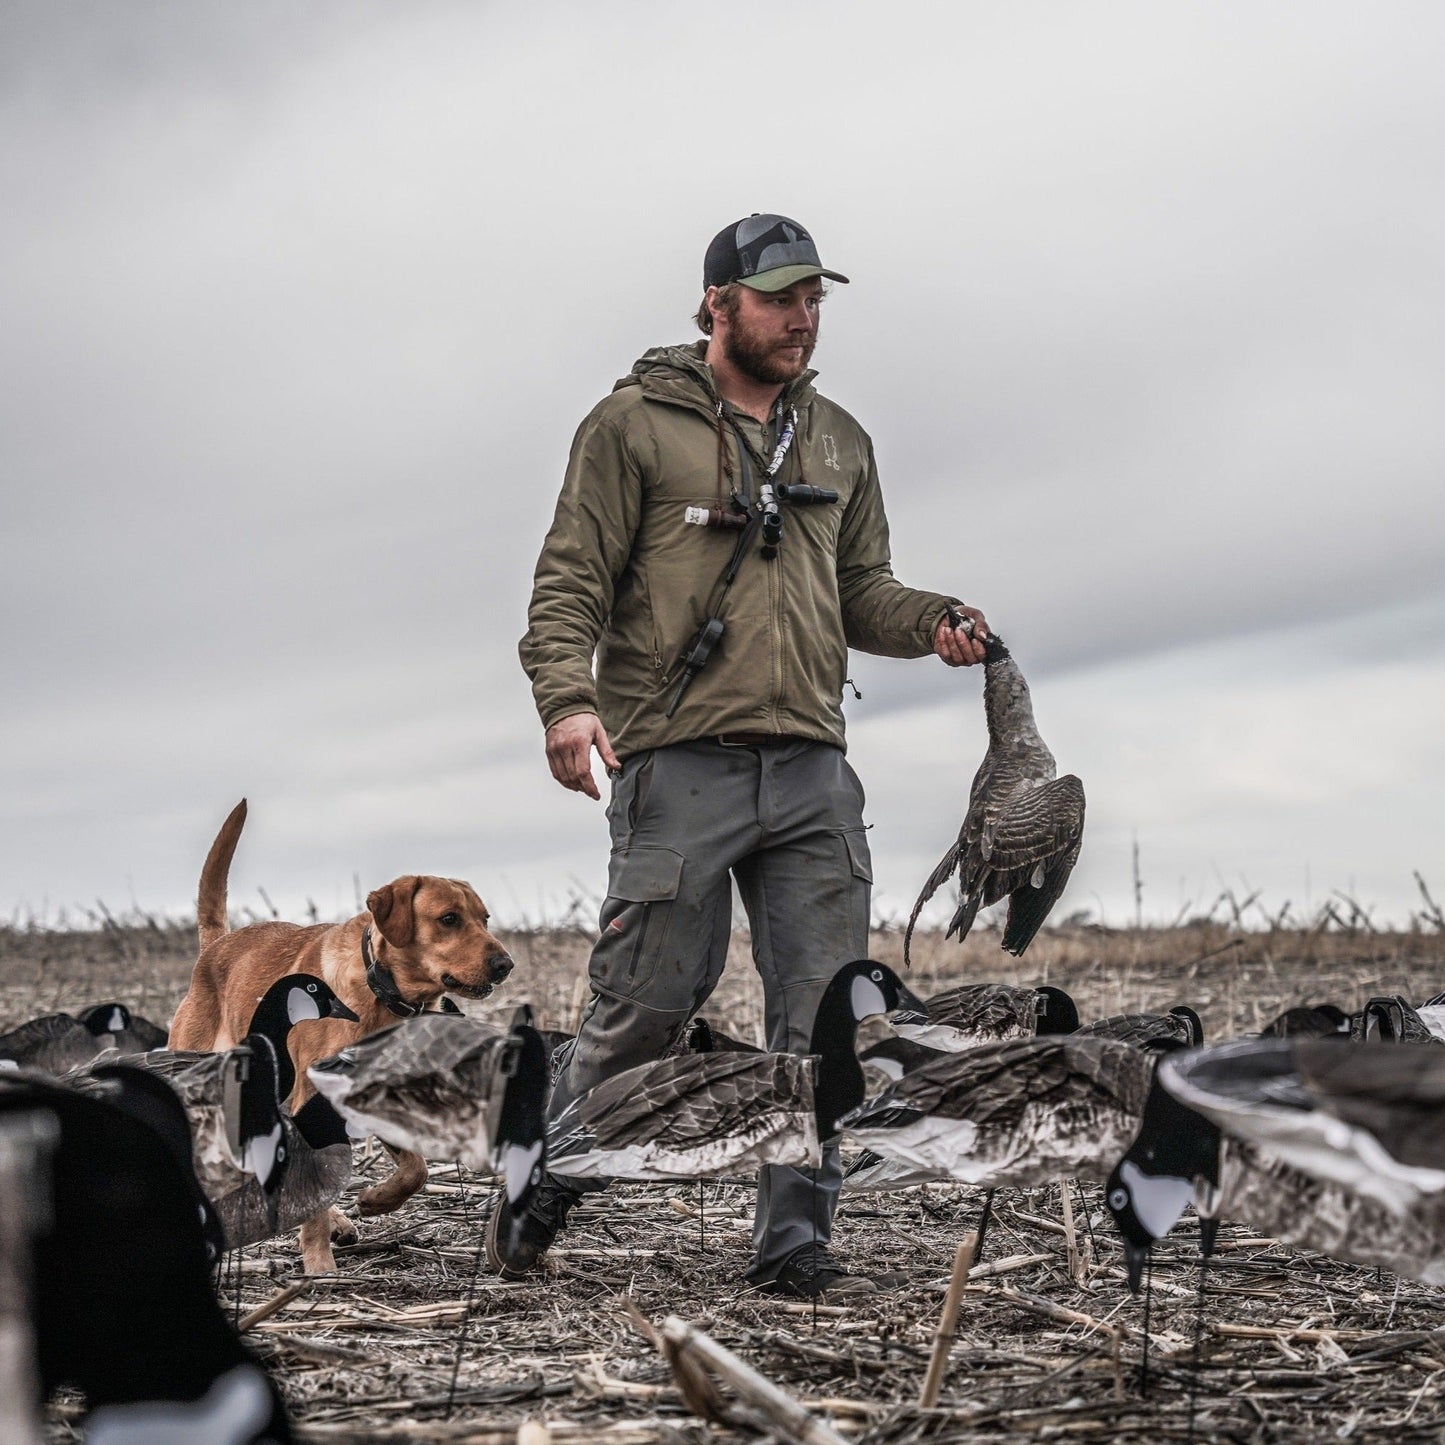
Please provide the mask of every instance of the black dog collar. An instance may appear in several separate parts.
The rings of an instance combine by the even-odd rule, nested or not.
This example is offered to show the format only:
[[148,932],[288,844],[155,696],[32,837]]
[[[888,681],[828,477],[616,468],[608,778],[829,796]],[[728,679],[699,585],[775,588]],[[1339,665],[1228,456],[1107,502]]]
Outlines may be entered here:
[[393,975],[376,957],[372,944],[372,928],[368,926],[363,930],[362,951],[367,984],[380,1003],[396,1016],[404,1018],[415,1016],[423,1011],[423,1005],[408,1003],[399,992]]

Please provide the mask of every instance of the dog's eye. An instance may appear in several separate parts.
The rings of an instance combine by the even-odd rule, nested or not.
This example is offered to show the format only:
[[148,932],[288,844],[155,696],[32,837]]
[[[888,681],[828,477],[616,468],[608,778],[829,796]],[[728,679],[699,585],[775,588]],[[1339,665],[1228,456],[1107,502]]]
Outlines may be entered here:
[[452,911],[441,915],[438,921],[443,927],[453,928],[459,926],[461,922],[461,917],[459,913]]

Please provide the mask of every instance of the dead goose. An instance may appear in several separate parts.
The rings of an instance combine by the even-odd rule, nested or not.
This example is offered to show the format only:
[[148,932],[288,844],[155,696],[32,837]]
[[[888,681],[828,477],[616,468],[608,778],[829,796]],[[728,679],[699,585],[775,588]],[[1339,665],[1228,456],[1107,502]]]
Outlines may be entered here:
[[1137,1134],[1155,1063],[1146,1052],[1121,1042],[1064,1035],[987,1044],[962,1052],[943,1054],[904,1076],[895,1086],[858,1107],[839,1121],[845,1141],[866,1148],[844,1179],[850,1191],[893,1189],[931,1180],[951,1179],[985,1187],[1026,1187],[1069,1178],[1102,1179]]
[[339,1120],[325,1118],[324,1107],[303,1109],[294,1121],[281,1102],[289,1098],[296,1082],[288,1035],[295,1024],[323,1018],[355,1019],[353,1013],[323,980],[308,974],[291,974],[271,985],[255,1009],[245,1038],[234,1049],[218,1052],[156,1050],[128,1057],[109,1051],[63,1076],[62,1081],[77,1086],[119,1060],[164,1079],[181,1100],[191,1124],[198,1178],[219,1214],[232,1249],[257,1242],[312,1216],[339,1196],[350,1176],[350,1147]]
[[390,1146],[432,1159],[455,1160],[471,1170],[502,1173],[513,1208],[524,1209],[531,1188],[540,1180],[544,1165],[545,1108],[549,1082],[546,1048],[535,1027],[521,1022],[506,1031],[459,1014],[424,1013],[369,1035],[308,1069],[308,1079],[356,1133],[372,1133]]
[[166,1032],[130,1011],[124,1004],[112,1002],[92,1006],[75,1015],[60,1012],[35,1018],[0,1037],[0,1067],[7,1065],[59,1074],[112,1047],[125,1053],[142,1052],[165,1045]]
[[1010,904],[1001,947],[1018,956],[1025,950],[1062,893],[1080,851],[1085,809],[1083,785],[1075,775],[1056,776],[1056,763],[1036,728],[1028,685],[997,634],[986,637],[984,698],[989,747],[972,783],[968,808],[958,837],[924,884],[905,929],[905,962],[913,929],[923,905],[957,871],[962,898],[945,935],[965,939],[979,910],[1008,897]]
[[[1149,1245],[1167,1233],[1192,1195],[1211,1218],[1234,1217],[1290,1244],[1432,1284],[1445,1284],[1445,1054],[1434,1048],[1385,1048],[1336,1038],[1241,1039],[1161,1061],[1154,1099],[1138,1138],[1110,1177],[1106,1200],[1125,1238],[1134,1283]],[[1207,1252],[1213,1229],[1204,1229]]]
[[837,970],[816,1010],[809,1056],[764,1052],[708,1052],[671,1057],[623,1071],[570,1103],[550,1128],[548,1170],[558,1176],[586,1178],[692,1179],[751,1171],[763,1163],[818,1167],[822,1144],[836,1135],[835,1121],[862,1100],[865,1081],[853,1047],[859,1021],[905,1006],[921,1010],[922,1004],[884,964],[859,959]]

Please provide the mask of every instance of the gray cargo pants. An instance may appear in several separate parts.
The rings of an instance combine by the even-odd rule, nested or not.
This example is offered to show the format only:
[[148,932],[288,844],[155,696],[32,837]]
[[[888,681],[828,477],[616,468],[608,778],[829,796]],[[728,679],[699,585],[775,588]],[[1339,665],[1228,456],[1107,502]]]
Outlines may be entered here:
[[[659,1058],[713,991],[724,968],[731,927],[731,873],[736,879],[751,929],[753,957],[763,985],[768,1046],[775,1051],[809,1053],[815,1008],[829,979],[842,964],[867,955],[872,865],[862,819],[863,790],[840,749],[818,742],[787,740],[752,748],[698,740],[630,756],[614,784],[608,812],[612,841],[608,891],[589,968],[593,996],[569,1052],[562,1055],[551,1107],[554,1118],[574,1098],[615,1073]],[[780,1165],[760,1170],[749,1281],[769,1282],[794,1250],[813,1241],[828,1242],[842,1178],[837,1147],[826,1151],[818,1174]]]

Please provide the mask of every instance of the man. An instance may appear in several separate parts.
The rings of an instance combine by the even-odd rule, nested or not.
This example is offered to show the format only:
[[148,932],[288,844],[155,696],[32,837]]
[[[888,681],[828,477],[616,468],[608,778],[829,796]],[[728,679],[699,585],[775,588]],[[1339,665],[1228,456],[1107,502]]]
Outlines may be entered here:
[[[617,1071],[660,1058],[715,987],[724,965],[731,923],[731,873],[748,914],[771,1050],[807,1053],[817,1001],[838,966],[868,954],[871,868],[860,785],[845,760],[842,708],[848,647],[890,656],[936,655],[955,667],[983,661],[984,617],[948,595],[908,589],[891,574],[887,525],[870,440],[849,414],[814,391],[810,369],[826,279],[848,279],[823,267],[809,232],[784,216],[756,214],[723,230],[706,250],[700,344],[650,350],[581,424],[539,564],[521,653],[546,733],[548,765],[561,785],[599,799],[590,756],[595,749],[612,778],[610,883],[590,964],[591,1000],[557,1078],[552,1113]],[[841,1176],[835,1147],[818,1173],[768,1165],[760,1177],[749,1282],[803,1298],[874,1288],[835,1260],[828,1246]],[[536,1266],[586,1186],[549,1177],[511,1244],[488,1230],[492,1266],[513,1278]]]

